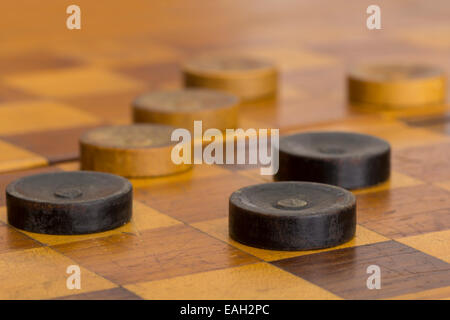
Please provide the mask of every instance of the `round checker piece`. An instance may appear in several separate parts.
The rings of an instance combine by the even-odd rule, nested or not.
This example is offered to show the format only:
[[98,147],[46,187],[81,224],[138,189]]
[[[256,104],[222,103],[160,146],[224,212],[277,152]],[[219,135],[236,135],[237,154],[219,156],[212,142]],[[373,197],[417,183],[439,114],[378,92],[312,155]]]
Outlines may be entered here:
[[279,150],[279,169],[275,176],[276,181],[307,181],[324,183],[338,186],[348,189],[362,188],[378,184],[390,178],[390,144],[384,140],[369,135],[345,132],[311,132],[297,134],[280,138]]
[[370,108],[374,106],[380,109],[398,109],[436,105],[444,103],[446,93],[446,76],[442,70],[429,66],[408,64],[398,65],[381,64],[377,65],[362,65],[355,68],[349,73],[348,80],[348,95],[351,102],[363,108]]
[[176,141],[171,141],[171,135],[175,128],[169,126],[153,124],[135,124],[133,125],[109,126],[96,128],[89,131],[82,135],[80,139],[80,148],[81,168],[84,170],[89,170],[106,172],[132,178],[151,177],[167,175],[182,172],[191,168],[192,164],[175,164],[171,159],[172,150],[178,142]]
[[204,129],[215,128],[224,131],[229,128],[235,128],[237,124],[239,98],[233,95],[227,93],[214,90],[204,89],[184,89],[186,90],[166,91],[158,91],[147,93],[136,98],[133,104],[133,114],[134,122],[139,123],[159,123],[187,129],[192,131],[194,122],[200,120]]
[[204,56],[188,62],[183,66],[184,82],[187,87],[198,87],[214,89],[226,91],[239,96],[244,102],[274,97],[277,90],[277,69],[271,62],[250,57],[238,56]]
[[229,234],[232,239],[243,244],[254,247],[273,250],[308,250],[326,248],[336,246],[351,240],[354,236],[356,228],[356,200],[352,193],[342,188],[323,184],[291,181],[292,182],[275,182],[245,187],[233,193],[229,200]]
[[130,221],[132,214],[132,186],[128,180],[118,176],[104,173],[84,171],[75,171],[71,172],[62,172],[39,174],[21,178],[9,184],[6,189],[7,218],[9,224],[17,228],[30,232],[57,235],[68,235],[85,234],[105,231],[119,227]]

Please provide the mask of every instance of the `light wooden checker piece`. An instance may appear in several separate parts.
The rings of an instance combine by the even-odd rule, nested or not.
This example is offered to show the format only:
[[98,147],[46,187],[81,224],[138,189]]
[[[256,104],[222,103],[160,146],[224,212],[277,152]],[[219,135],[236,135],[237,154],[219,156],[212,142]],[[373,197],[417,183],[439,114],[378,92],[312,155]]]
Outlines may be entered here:
[[361,65],[354,68],[349,72],[348,79],[348,97],[350,102],[367,108],[373,107],[381,110],[386,109],[396,109],[413,108],[443,104],[445,100],[446,92],[446,77],[443,71],[438,68],[431,66],[416,64],[373,64],[371,65]]
[[192,131],[194,126],[194,121],[202,121],[203,130],[214,128],[222,131],[235,128],[237,125],[239,98],[233,95],[227,93],[209,89],[194,89],[175,90],[169,91],[157,91],[151,92],[138,96],[133,103],[133,114],[134,122],[139,123],[157,123],[170,125],[179,128],[185,128]]
[[182,66],[185,86],[190,87],[201,87],[227,91],[238,96],[245,102],[272,97],[276,95],[278,74],[276,66],[272,62],[256,58],[240,56],[227,56],[206,56],[197,58],[187,62]]
[[191,168],[191,164],[175,164],[171,158],[172,150],[178,142],[171,141],[171,134],[175,128],[169,126],[152,124],[136,124],[134,125],[112,126],[101,127],[91,130],[82,135],[80,139],[80,147],[81,169],[106,172],[132,178],[162,176],[182,172]]

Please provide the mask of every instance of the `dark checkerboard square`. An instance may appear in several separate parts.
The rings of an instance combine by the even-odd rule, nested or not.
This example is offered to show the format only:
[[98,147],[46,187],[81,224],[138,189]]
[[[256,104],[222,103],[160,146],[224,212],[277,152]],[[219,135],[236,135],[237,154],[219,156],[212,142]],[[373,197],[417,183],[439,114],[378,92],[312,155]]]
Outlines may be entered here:
[[74,160],[79,157],[79,137],[86,131],[93,128],[95,126],[84,126],[67,129],[44,131],[23,134],[15,135],[11,135],[3,137],[4,140],[16,146],[29,150],[46,158],[50,164],[58,162]]
[[361,194],[357,195],[358,217],[358,223],[371,230],[390,238],[398,238],[431,232],[445,230],[450,228],[450,192],[443,189],[426,184],[412,187],[391,189],[375,192]]
[[31,94],[27,93],[26,93],[19,89],[15,88],[13,88],[2,83],[0,83],[0,107],[1,107],[3,103],[18,101],[35,99],[37,97]]
[[199,272],[238,266],[256,262],[256,259],[226,244],[188,226],[184,225],[145,231],[138,235],[130,234],[123,234],[54,246],[56,250],[97,274],[121,285],[146,281],[164,279]]
[[[369,299],[386,298],[450,285],[450,264],[394,241],[388,241],[374,244],[343,249],[291,258],[274,262],[274,265],[305,279],[346,299]],[[381,289],[367,289],[367,279],[371,274],[366,273],[369,265],[378,265],[381,270]]]
[[450,180],[450,168],[449,164],[450,154],[450,144],[433,144],[424,146],[405,149],[394,151],[393,156],[393,166],[395,170],[421,180],[429,182],[447,181]]

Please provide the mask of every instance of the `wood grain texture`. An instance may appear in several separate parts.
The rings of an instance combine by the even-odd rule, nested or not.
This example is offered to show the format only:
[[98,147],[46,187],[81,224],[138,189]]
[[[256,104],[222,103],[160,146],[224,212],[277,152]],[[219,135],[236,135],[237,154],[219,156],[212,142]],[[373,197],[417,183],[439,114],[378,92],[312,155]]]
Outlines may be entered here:
[[244,186],[257,183],[259,181],[242,176],[237,176],[229,172],[224,173],[213,177],[208,177],[183,181],[176,181],[139,188],[135,192],[135,198],[156,209],[170,216],[189,223],[224,217],[228,216],[228,197],[236,190]]
[[436,231],[445,230],[450,227],[450,192],[430,185],[420,185],[415,187],[401,188],[357,195],[358,211],[358,223],[365,227],[390,238],[396,238],[426,233]]
[[35,72],[43,70],[54,70],[75,67],[83,64],[82,60],[69,56],[55,53],[50,50],[49,51],[41,50],[35,50],[19,53],[21,54],[7,54],[2,56],[0,60],[0,67],[3,75],[8,75],[18,73],[26,73]]
[[285,299],[338,299],[340,298],[327,291],[319,287],[293,275],[265,263],[257,263],[244,266],[199,273],[190,275],[157,281],[153,281],[130,285],[127,285],[126,288],[147,299],[234,299],[238,300],[243,299],[251,300],[256,299],[272,299],[276,300]]
[[[450,282],[450,265],[440,260],[409,247],[393,241],[389,241],[374,244],[298,257],[272,262],[276,266],[303,278],[342,297],[349,299],[370,299],[385,298],[431,289],[448,286]],[[365,284],[369,276],[365,271],[369,265],[378,265],[381,269],[381,290],[369,290]]]
[[199,272],[248,264],[258,260],[224,243],[210,237],[188,226],[175,226],[142,232],[138,236],[130,234],[115,235],[105,238],[95,239],[54,246],[54,249],[100,275],[120,285],[168,278]]
[[202,130],[206,132],[208,129],[217,130],[224,132],[228,129],[235,129],[237,126],[237,122],[239,107],[239,97],[215,90],[201,89],[191,89],[151,91],[135,98],[133,102],[133,121],[136,123],[156,123],[169,125],[175,128],[183,128],[189,130],[194,135],[194,125],[196,121],[201,121]]
[[18,250],[24,250],[34,248],[40,247],[40,244],[25,235],[24,235],[17,231],[13,228],[9,226],[1,224],[0,227],[0,254],[1,254]]

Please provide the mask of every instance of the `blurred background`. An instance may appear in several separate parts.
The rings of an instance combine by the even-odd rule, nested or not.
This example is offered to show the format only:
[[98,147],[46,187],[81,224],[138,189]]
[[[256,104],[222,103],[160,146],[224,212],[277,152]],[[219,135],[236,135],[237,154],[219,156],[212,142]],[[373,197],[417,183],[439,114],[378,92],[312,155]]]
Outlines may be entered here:
[[[270,104],[251,106],[242,111],[242,127],[271,127],[288,128],[315,122],[332,120],[350,116],[345,103],[345,73],[350,64],[377,60],[430,62],[450,71],[450,6],[448,1],[425,1],[413,0],[391,1],[302,1],[298,0],[204,1],[145,1],[141,0],[113,1],[18,0],[14,1],[2,1],[0,27],[0,105],[8,104],[19,101],[51,101],[82,111],[86,118],[82,124],[89,126],[97,122],[130,123],[129,103],[138,93],[155,88],[175,88],[181,86],[179,63],[192,56],[208,53],[223,52],[243,53],[269,58],[277,62],[281,70],[280,93],[276,108]],[[82,30],[67,30],[66,25],[66,8],[73,3],[81,7]],[[382,30],[368,30],[366,26],[367,7],[374,3],[381,7]],[[31,119],[21,123],[40,129]],[[51,121],[57,127],[57,118]]]

